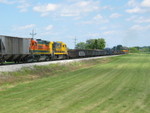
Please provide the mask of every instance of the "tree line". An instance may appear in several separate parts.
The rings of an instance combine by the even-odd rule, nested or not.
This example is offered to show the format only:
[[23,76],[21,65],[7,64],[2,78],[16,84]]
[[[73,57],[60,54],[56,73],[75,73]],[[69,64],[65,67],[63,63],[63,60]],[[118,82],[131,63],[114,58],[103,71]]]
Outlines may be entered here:
[[129,49],[130,53],[134,53],[145,52],[150,52],[150,46],[145,46],[141,47],[138,46],[134,47],[130,47]]
[[77,43],[75,48],[78,49],[104,49],[106,45],[106,43],[104,39],[103,38],[99,38],[97,39],[89,39],[85,41],[87,42],[83,42]]

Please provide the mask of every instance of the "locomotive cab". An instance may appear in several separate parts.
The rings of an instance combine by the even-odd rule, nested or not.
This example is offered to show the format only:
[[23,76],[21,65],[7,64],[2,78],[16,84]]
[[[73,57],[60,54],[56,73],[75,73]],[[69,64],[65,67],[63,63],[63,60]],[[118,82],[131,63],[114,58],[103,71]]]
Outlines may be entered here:
[[53,45],[53,50],[55,59],[64,59],[68,57],[68,52],[66,44],[62,42],[54,42]]

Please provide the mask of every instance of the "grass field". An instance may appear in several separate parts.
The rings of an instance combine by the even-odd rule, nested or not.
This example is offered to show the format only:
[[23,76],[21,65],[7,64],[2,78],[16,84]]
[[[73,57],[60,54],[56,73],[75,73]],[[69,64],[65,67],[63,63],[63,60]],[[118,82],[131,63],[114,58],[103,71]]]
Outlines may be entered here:
[[0,113],[150,113],[150,54],[131,54],[127,55],[119,56],[111,58],[107,58],[108,62],[103,62],[92,65],[89,67],[83,67],[80,69],[75,70],[58,74],[55,76],[51,76],[38,79],[28,82],[19,83],[12,87],[13,88],[8,88],[0,91]]

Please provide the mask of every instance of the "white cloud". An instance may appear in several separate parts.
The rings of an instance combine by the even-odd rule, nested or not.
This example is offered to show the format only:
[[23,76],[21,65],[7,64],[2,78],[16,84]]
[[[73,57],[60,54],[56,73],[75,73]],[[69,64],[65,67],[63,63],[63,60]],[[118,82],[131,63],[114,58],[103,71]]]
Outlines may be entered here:
[[58,5],[54,4],[48,4],[44,5],[40,5],[33,7],[33,10],[37,12],[44,13],[54,11],[58,8]]
[[100,37],[102,35],[99,33],[90,33],[86,36],[89,37]]
[[138,17],[139,16],[130,16],[132,17],[125,19],[128,21],[132,21],[136,23],[150,23],[150,18],[142,16]]
[[143,13],[150,12],[150,7],[149,9],[150,5],[150,0],[144,0],[141,2],[139,2],[135,0],[129,0],[128,5],[129,7],[133,7],[131,8],[126,10],[127,13]]
[[103,35],[111,35],[116,33],[116,31],[112,30],[108,31],[103,32]]
[[55,14],[53,15],[62,16],[82,16],[87,14],[91,12],[93,12],[99,10],[99,2],[95,1],[77,1],[77,2],[61,4],[49,4],[43,5],[43,4],[35,6],[34,8],[33,6],[33,10],[37,12],[41,13],[41,16],[47,16],[51,14],[51,15]]
[[126,21],[135,21],[135,19],[139,18],[135,15],[132,16],[126,19]]
[[129,6],[135,7],[139,5],[139,3],[135,0],[129,0],[128,3]]
[[96,20],[100,20],[103,19],[103,16],[99,14],[97,15],[92,19]]
[[140,23],[150,23],[150,18],[147,18],[141,17],[137,19],[136,18],[135,22]]
[[118,18],[123,15],[120,14],[118,13],[114,13],[110,15],[110,18]]
[[53,25],[49,25],[44,29],[48,31],[49,31],[53,29]]
[[17,1],[19,5],[16,7],[20,9],[20,12],[27,12],[29,7],[31,6],[28,2],[27,0],[19,0]]
[[96,11],[99,9],[99,2],[95,1],[81,1],[71,4],[67,4],[63,5],[61,10],[60,13],[61,16],[79,16],[84,15],[91,12]]
[[14,4],[18,6],[16,7],[20,9],[20,12],[26,12],[31,5],[29,4],[28,0],[0,0],[0,3],[7,4]]
[[144,1],[140,4],[145,7],[150,7],[150,0],[142,0]]
[[13,4],[14,2],[14,1],[2,0],[0,0],[0,3],[7,4]]
[[128,13],[142,13],[147,11],[139,7],[134,7],[136,8],[128,9],[125,11]]
[[134,25],[132,26],[131,26],[130,30],[140,31],[145,30],[150,30],[150,25],[143,26],[141,25]]
[[108,19],[104,18],[101,14],[97,14],[97,15],[92,18],[92,19],[87,21],[83,21],[82,24],[95,24],[108,23],[110,21]]
[[32,29],[37,25],[33,24],[28,24],[30,25],[26,25],[13,28],[16,30],[24,30],[31,29],[32,27]]
[[49,4],[51,3],[44,5],[40,5],[33,7],[33,10],[37,12],[41,13],[41,16],[47,16],[52,12],[56,11],[59,7],[59,5],[57,4]]

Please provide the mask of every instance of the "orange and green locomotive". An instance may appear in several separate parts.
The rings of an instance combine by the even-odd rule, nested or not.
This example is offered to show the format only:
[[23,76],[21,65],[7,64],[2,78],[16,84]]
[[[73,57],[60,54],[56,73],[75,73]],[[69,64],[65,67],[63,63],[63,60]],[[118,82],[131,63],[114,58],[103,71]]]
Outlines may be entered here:
[[35,40],[31,39],[30,49],[29,50],[32,55],[35,58],[33,59],[39,61],[44,60],[59,59],[64,59],[68,57],[67,47],[65,43],[61,42],[52,42],[39,39]]

